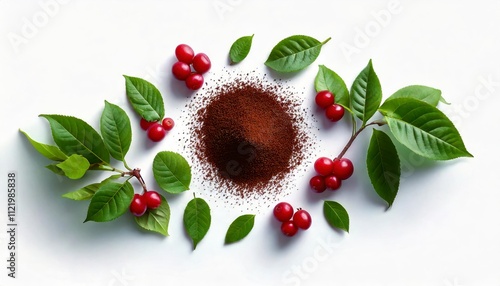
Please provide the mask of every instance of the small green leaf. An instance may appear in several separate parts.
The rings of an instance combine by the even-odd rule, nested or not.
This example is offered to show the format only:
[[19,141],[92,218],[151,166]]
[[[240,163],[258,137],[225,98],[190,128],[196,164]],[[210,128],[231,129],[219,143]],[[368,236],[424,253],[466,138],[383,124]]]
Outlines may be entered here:
[[382,92],[379,80],[373,68],[371,59],[368,64],[355,79],[351,88],[350,97],[352,110],[357,117],[365,124],[375,113],[380,105],[382,98]]
[[255,215],[248,214],[240,216],[232,222],[227,231],[225,238],[225,243],[228,244],[236,242],[246,237],[250,232],[253,228],[254,225]]
[[324,215],[327,221],[332,227],[341,229],[349,233],[349,217],[347,212],[343,206],[337,202],[331,201],[324,201],[323,209]]
[[61,169],[68,178],[73,179],[79,179],[84,176],[86,172],[89,168],[90,164],[86,158],[80,155],[74,154],[64,161],[56,165],[57,167]]
[[384,132],[373,129],[372,135],[368,149],[366,162],[369,176],[372,184],[377,194],[391,206],[398,192],[401,172],[400,166],[400,162],[397,150],[389,136]]
[[133,186],[127,181],[122,184],[111,182],[102,185],[96,192],[92,198],[88,210],[87,217],[84,222],[90,221],[101,222],[110,221],[115,219],[124,214],[128,210],[134,194]]
[[386,102],[378,109],[385,117],[385,119],[395,139],[414,152],[424,157],[434,160],[448,160],[460,157],[473,157],[467,150],[458,131],[450,120],[437,108],[425,102],[410,98],[398,98]]
[[164,108],[164,104],[163,99],[160,92],[154,85],[147,81],[143,79],[124,75],[126,82],[126,93],[129,100],[134,110],[143,118],[148,121],[158,121],[163,119],[165,113]]
[[193,248],[196,249],[197,244],[202,240],[210,228],[211,222],[210,206],[201,198],[193,198],[188,204],[185,209],[183,219],[185,228],[188,234],[193,241]]
[[90,164],[105,162],[109,163],[109,154],[100,135],[86,122],[76,117],[59,115],[43,115],[39,115],[47,119],[51,127],[52,135],[56,144],[66,155],[79,154],[86,158]]
[[62,195],[62,197],[69,199],[78,201],[91,199],[100,187],[102,183],[94,183],[89,185],[88,185],[75,191],[69,192]]
[[176,194],[188,190],[191,180],[191,169],[185,158],[180,154],[168,151],[161,151],[155,157],[153,163],[153,172],[155,179],[160,187],[167,192]]
[[265,63],[265,65],[274,70],[280,72],[295,72],[304,69],[316,60],[320,53],[322,46],[328,42],[331,38],[329,38],[323,42],[321,42],[309,36],[301,35],[295,35],[284,39],[277,44],[272,50],[268,58]]
[[168,237],[168,229],[170,217],[170,208],[168,203],[162,195],[162,201],[159,207],[155,209],[148,209],[145,214],[139,217],[135,217],[136,223],[141,227],[146,230],[156,232]]
[[132,136],[132,131],[129,118],[123,109],[118,106],[105,101],[105,107],[101,116],[100,123],[100,127],[103,140],[112,157],[120,161],[124,160],[125,156],[128,151],[131,144]]
[[29,141],[36,150],[42,155],[50,160],[57,161],[63,161],[65,160],[69,157],[61,151],[57,146],[48,145],[46,144],[40,143],[34,140],[25,132],[21,130],[19,131],[23,134],[24,134]]
[[433,106],[437,106],[440,101],[446,103],[444,99],[441,94],[441,91],[437,89],[425,86],[417,85],[411,85],[413,86],[408,86],[400,89],[388,98],[387,97],[386,101],[398,98],[412,98],[420,100],[428,103]]
[[53,163],[55,164],[50,164],[44,167],[51,171],[55,174],[63,176],[65,176],[65,174],[63,170],[61,170],[58,166],[57,168],[57,163]]
[[344,106],[347,107],[349,106],[349,92],[347,87],[345,83],[341,77],[332,70],[321,64],[315,79],[315,88],[316,92],[327,90],[333,93],[335,97],[335,102]]
[[235,41],[232,45],[230,49],[229,56],[232,63],[238,63],[245,59],[249,53],[252,45],[253,35],[249,36],[245,36],[241,37]]

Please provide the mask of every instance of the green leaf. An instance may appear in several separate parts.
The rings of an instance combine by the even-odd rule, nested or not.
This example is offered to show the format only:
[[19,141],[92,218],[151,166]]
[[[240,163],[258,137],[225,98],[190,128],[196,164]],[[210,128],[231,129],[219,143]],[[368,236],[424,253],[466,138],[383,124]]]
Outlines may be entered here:
[[329,38],[323,42],[321,42],[311,37],[303,35],[295,35],[284,39],[277,44],[272,50],[265,63],[265,65],[274,70],[280,72],[295,72],[304,69],[316,60],[320,53],[322,46],[328,42],[331,38]]
[[164,108],[164,104],[163,99],[160,92],[154,85],[147,81],[143,79],[124,75],[126,82],[126,93],[129,100],[134,110],[143,118],[148,121],[158,121],[163,119],[165,113]]
[[441,91],[437,89],[425,86],[417,85],[411,85],[413,86],[408,86],[400,89],[388,98],[387,97],[386,101],[398,98],[412,98],[420,100],[428,103],[433,106],[437,106],[440,101],[446,103],[444,99],[441,94]]
[[180,193],[189,189],[191,178],[191,169],[185,158],[180,154],[168,151],[161,151],[155,157],[153,163],[153,173],[156,181],[162,189],[170,193]]
[[372,135],[368,149],[366,162],[369,176],[372,184],[377,194],[391,206],[398,192],[401,172],[400,166],[400,162],[397,150],[389,136],[384,132],[373,129]]
[[245,59],[249,53],[252,45],[253,35],[249,36],[245,36],[241,37],[235,41],[232,45],[230,49],[229,56],[232,63],[238,63]]
[[193,249],[196,249],[197,244],[202,240],[210,228],[211,222],[210,206],[201,198],[193,198],[188,204],[185,209],[183,219],[185,228],[188,234],[193,241]]
[[375,113],[380,105],[382,98],[382,92],[379,80],[373,68],[371,59],[368,64],[355,79],[351,88],[350,98],[352,110],[357,117],[365,124]]
[[57,161],[63,161],[65,160],[69,157],[61,151],[57,146],[48,145],[46,144],[40,143],[34,140],[25,132],[21,130],[19,131],[23,134],[24,134],[34,148],[42,155],[50,160]]
[[255,215],[248,214],[240,216],[232,222],[227,231],[225,238],[225,243],[228,244],[236,242],[246,237],[250,232],[253,228],[254,225]]
[[88,210],[87,217],[84,222],[90,221],[101,222],[110,221],[115,219],[124,214],[128,210],[134,194],[134,190],[131,184],[127,181],[122,184],[111,182],[102,185],[96,192],[92,198]]
[[161,197],[162,201],[159,207],[155,209],[148,209],[145,214],[140,217],[135,217],[136,223],[141,227],[146,230],[156,232],[168,237],[168,229],[170,217],[170,208],[168,203],[162,195]]
[[50,164],[44,167],[46,168],[54,173],[58,175],[65,176],[65,174],[63,170],[61,170],[58,166],[57,168],[57,163],[53,163],[55,164]]
[[87,170],[89,169],[90,165],[89,161],[84,157],[80,155],[76,154],[73,154],[64,161],[56,165],[57,167],[61,169],[68,178],[73,179],[79,179],[84,176]]
[[69,199],[78,201],[91,199],[100,187],[102,183],[93,183],[77,190],[63,194],[62,197]]
[[458,131],[450,120],[439,110],[435,107],[422,101],[410,98],[398,98],[386,102],[378,109],[385,117],[385,119],[395,139],[414,152],[424,157],[434,160],[448,160],[460,157],[473,157],[467,150]]
[[66,155],[79,154],[86,158],[90,164],[105,162],[109,163],[109,154],[100,135],[86,122],[76,117],[60,115],[45,115],[43,114],[39,116],[46,118],[49,122],[54,140],[57,145]]
[[347,212],[343,206],[337,202],[331,201],[324,201],[323,209],[324,215],[327,221],[332,227],[341,229],[349,233],[349,217]]
[[341,77],[332,70],[321,64],[315,79],[315,88],[316,92],[327,90],[333,93],[335,97],[335,102],[344,106],[347,107],[349,106],[349,92],[347,87],[345,83]]
[[132,136],[132,131],[129,118],[123,109],[118,106],[105,101],[105,107],[101,116],[100,123],[100,128],[104,143],[108,149],[112,157],[120,161],[124,161],[125,156],[128,151],[131,144]]

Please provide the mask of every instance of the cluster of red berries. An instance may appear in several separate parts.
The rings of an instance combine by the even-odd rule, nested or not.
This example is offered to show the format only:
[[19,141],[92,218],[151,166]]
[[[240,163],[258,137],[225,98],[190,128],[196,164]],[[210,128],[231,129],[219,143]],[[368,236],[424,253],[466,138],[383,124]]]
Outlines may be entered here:
[[350,160],[346,158],[332,159],[325,157],[320,157],[315,161],[314,165],[314,169],[318,174],[310,179],[310,185],[313,191],[319,193],[324,192],[327,188],[331,190],[337,190],[341,187],[342,181],[347,179],[353,174],[354,170],[353,164]]
[[295,213],[293,207],[289,203],[283,202],[279,202],[274,208],[273,213],[275,218],[282,223],[281,226],[281,232],[286,236],[290,237],[295,235],[299,229],[307,230],[311,225],[312,221],[310,214],[306,211],[302,209],[298,209]]
[[341,120],[344,115],[345,111],[343,106],[335,103],[335,98],[334,94],[327,90],[322,90],[324,91],[320,91],[316,94],[315,101],[317,105],[325,110],[325,114],[328,119],[333,122],[337,122],[337,121]]
[[162,123],[155,121],[147,121],[143,118],[141,118],[140,123],[141,128],[147,132],[147,134],[148,138],[154,142],[158,142],[162,140],[166,135],[167,131],[169,131],[173,129],[175,123],[174,122],[172,118],[165,118],[160,122]]
[[179,80],[184,81],[188,89],[193,90],[197,90],[201,88],[204,82],[204,78],[202,74],[206,73],[211,67],[211,62],[209,58],[206,54],[202,53],[195,54],[193,49],[189,45],[181,44],[176,47],[175,52],[176,57],[178,61],[172,65],[172,72],[175,78]]
[[145,192],[142,194],[135,194],[129,208],[132,214],[138,217],[142,216],[148,209],[154,209],[158,208],[161,204],[161,197],[158,192],[150,190]]

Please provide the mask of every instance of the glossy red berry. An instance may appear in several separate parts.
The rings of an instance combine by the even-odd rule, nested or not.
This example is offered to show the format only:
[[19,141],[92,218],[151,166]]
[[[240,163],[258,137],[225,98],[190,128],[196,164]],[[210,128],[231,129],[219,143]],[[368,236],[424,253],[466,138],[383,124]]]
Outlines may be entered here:
[[179,80],[185,80],[191,73],[191,68],[189,64],[179,61],[178,60],[172,67],[172,72],[175,78]]
[[324,109],[334,104],[334,100],[335,100],[334,96],[331,92],[327,90],[323,90],[323,91],[318,92],[315,98],[315,101],[318,106]]
[[278,221],[283,222],[289,221],[292,217],[294,212],[293,207],[288,203],[284,202],[280,202],[274,207],[273,212],[273,213],[275,217]]
[[194,56],[192,63],[193,68],[199,73],[202,74],[207,72],[211,67],[211,62],[209,58],[206,54],[202,53],[199,53]]
[[315,176],[310,179],[310,186],[314,192],[321,193],[325,191],[326,189],[325,181],[323,176]]
[[164,118],[162,121],[162,125],[165,130],[168,131],[172,130],[175,124],[172,118]]
[[193,60],[194,56],[194,52],[192,48],[188,45],[184,44],[181,44],[176,47],[175,52],[176,58],[181,62],[183,62],[187,64],[191,64]]
[[156,121],[151,121],[151,122],[146,120],[143,118],[141,118],[140,123],[141,129],[145,130],[145,131],[149,129],[155,122]]
[[297,232],[298,231],[298,227],[291,221],[285,221],[287,222],[283,222],[281,226],[281,232],[285,235],[290,237],[294,236]]
[[146,200],[145,199],[142,195],[138,194],[134,194],[134,196],[131,203],[129,208],[131,213],[136,216],[141,216],[146,212],[147,208]]
[[325,157],[321,157],[317,159],[314,164],[314,168],[317,173],[323,176],[327,176],[331,174],[332,174],[333,168],[333,161],[329,158]]
[[325,185],[328,189],[333,190],[338,190],[341,186],[342,182],[338,177],[334,175],[331,175],[324,178]]
[[354,170],[353,164],[349,159],[345,158],[341,158],[339,159],[335,159],[333,163],[333,174],[339,178],[340,180],[344,180],[347,179],[353,174]]
[[156,122],[148,129],[147,133],[148,137],[148,138],[154,142],[158,142],[162,140],[165,136],[166,135],[166,131],[162,125],[160,123]]
[[186,78],[185,82],[187,87],[188,88],[192,90],[197,90],[201,88],[204,82],[204,79],[202,75],[198,73],[192,73]]
[[143,195],[144,198],[149,209],[154,209],[158,208],[161,204],[161,197],[158,192],[154,191],[146,191]]
[[345,111],[343,106],[335,104],[333,104],[326,109],[325,114],[328,119],[333,122],[337,122],[337,121],[341,120],[344,115]]
[[311,226],[312,222],[312,219],[309,213],[306,211],[302,209],[299,209],[293,216],[293,222],[298,228],[306,230],[307,229]]

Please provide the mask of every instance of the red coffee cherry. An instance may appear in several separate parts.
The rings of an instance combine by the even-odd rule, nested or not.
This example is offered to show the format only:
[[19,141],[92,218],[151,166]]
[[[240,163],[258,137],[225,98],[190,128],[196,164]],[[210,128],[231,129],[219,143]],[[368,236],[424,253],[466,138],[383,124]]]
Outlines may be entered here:
[[341,180],[345,180],[347,179],[353,174],[354,170],[353,164],[349,159],[345,158],[341,158],[339,159],[335,159],[333,162],[333,174],[336,176]]
[[334,96],[331,92],[327,90],[323,90],[318,92],[315,98],[315,101],[318,106],[324,109],[334,104],[334,100],[335,100]]
[[175,63],[174,63],[172,67],[172,72],[175,78],[179,80],[185,80],[191,73],[191,68],[189,64],[179,61]]
[[193,68],[199,73],[202,74],[206,73],[211,67],[211,62],[209,58],[206,54],[202,53],[199,53],[194,56],[192,63]]
[[335,104],[332,105],[326,108],[325,114],[328,119],[333,122],[337,122],[337,121],[341,120],[344,115],[345,111],[343,106]]
[[150,190],[151,191],[146,191],[143,195],[144,198],[149,209],[154,209],[158,208],[161,204],[161,197],[158,192]]
[[148,129],[148,130],[147,134],[149,139],[153,141],[154,142],[158,142],[162,140],[165,136],[166,135],[166,131],[162,125],[160,123],[156,122]]
[[309,213],[306,211],[302,209],[299,209],[293,216],[293,222],[298,228],[306,230],[307,229],[311,226],[312,222],[312,219]]
[[298,229],[298,227],[291,221],[285,221],[287,222],[283,222],[281,226],[281,232],[286,236],[292,237],[293,236],[297,233]]
[[194,56],[194,52],[192,48],[188,45],[184,44],[181,44],[176,47],[175,52],[176,58],[181,62],[188,64],[188,65],[192,63]]
[[198,73],[192,73],[186,78],[185,82],[188,89],[189,88],[191,90],[197,90],[201,88],[204,82],[204,79],[202,75]]
[[145,198],[142,195],[138,194],[134,194],[134,196],[129,208],[131,213],[136,216],[139,217],[143,215],[146,211],[147,210],[147,206]]
[[310,179],[310,186],[314,192],[321,193],[325,191],[326,189],[325,181],[323,176],[315,176]]
[[284,202],[280,202],[274,207],[273,212],[273,213],[275,217],[278,221],[283,222],[289,221],[292,217],[294,212],[293,207],[288,203]]
[[329,158],[325,157],[321,157],[317,159],[314,164],[314,168],[318,174],[319,174],[323,176],[327,176],[331,174],[333,170],[333,161]]

